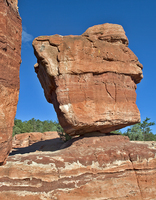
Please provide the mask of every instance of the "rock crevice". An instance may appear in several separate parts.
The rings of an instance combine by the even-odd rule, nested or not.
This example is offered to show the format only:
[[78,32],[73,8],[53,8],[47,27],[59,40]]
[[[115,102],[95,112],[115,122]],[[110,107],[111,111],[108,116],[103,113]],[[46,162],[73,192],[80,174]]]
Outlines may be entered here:
[[[141,189],[138,176],[136,171],[138,170],[139,171],[142,169],[135,169],[134,165],[133,164],[133,159],[132,161],[131,156],[129,153],[129,159],[132,164],[133,171],[135,172],[135,176],[140,193],[141,199],[142,200],[144,200],[142,193],[142,189]],[[143,170],[145,170],[144,168]]]

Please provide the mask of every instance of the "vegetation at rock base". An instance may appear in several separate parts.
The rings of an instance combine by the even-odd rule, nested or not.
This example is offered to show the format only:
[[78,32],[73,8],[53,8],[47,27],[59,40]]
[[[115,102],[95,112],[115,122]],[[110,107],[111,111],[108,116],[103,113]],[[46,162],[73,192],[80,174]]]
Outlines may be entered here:
[[71,139],[72,139],[72,137],[64,132],[58,132],[59,135],[61,139],[65,142]]
[[40,121],[39,119],[37,120],[33,118],[31,120],[27,121],[22,121],[18,119],[15,118],[14,123],[13,132],[13,136],[17,134],[33,132],[40,132],[53,131],[57,131],[60,137],[63,141],[66,141],[72,138],[68,135],[69,134],[64,133],[64,131],[60,124],[58,122],[54,121],[54,122],[50,120]]
[[122,133],[120,130],[114,131],[112,131],[112,133],[121,134],[129,137],[130,140],[135,141],[156,141],[156,135],[152,133],[152,131],[150,127],[156,124],[154,123],[156,122],[149,122],[150,118],[146,117],[146,118],[141,124],[141,122],[134,125],[130,126],[130,128],[128,128],[126,132]]
[[38,132],[55,131],[62,132],[63,130],[59,123],[55,121],[54,122],[50,120],[40,121],[39,119],[37,120],[33,118],[31,120],[27,121],[22,121],[18,119],[15,118],[14,123],[13,132],[13,136],[17,134],[29,132]]
[[[22,121],[18,119],[15,119],[14,122],[13,132],[13,136],[17,134],[23,133],[34,132],[40,132],[53,131],[57,131],[59,134],[60,138],[64,141],[71,139],[71,138],[68,134],[64,133],[63,129],[59,123],[55,121],[54,122],[50,120],[40,121],[39,119],[37,120],[33,118],[31,120],[27,121]],[[129,140],[138,141],[156,141],[156,135],[151,132],[151,126],[155,125],[155,122],[149,122],[150,120],[151,119],[146,117],[146,118],[141,124],[141,122],[131,126],[123,133],[122,134],[121,130],[112,131],[112,133],[119,134],[126,136],[127,136],[131,139]]]

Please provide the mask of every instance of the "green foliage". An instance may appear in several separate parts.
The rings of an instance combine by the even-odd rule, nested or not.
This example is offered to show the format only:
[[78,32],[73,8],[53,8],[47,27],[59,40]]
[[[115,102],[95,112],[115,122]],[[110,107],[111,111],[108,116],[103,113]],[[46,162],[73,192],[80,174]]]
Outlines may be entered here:
[[128,130],[124,133],[122,134],[129,137],[131,139],[129,140],[136,141],[134,140],[143,141],[143,136],[142,131],[140,125],[140,123],[136,124],[127,129]]
[[14,125],[13,130],[13,136],[17,135],[15,134],[20,134],[21,133],[21,129],[17,126]]
[[[64,133],[64,131],[60,124],[58,122],[49,120],[42,121],[32,118],[31,120],[22,122],[21,120],[17,119],[14,120],[13,135],[13,136],[17,134],[23,133],[34,132],[40,132],[53,131],[57,131],[59,134],[61,139],[64,141],[70,140],[71,138],[68,134]],[[143,141],[156,141],[156,135],[154,135],[151,131],[151,126],[155,125],[155,122],[149,122],[150,118],[145,117],[147,118],[141,123],[136,124],[127,129],[127,131],[123,133],[119,130],[114,131],[110,132],[116,134],[121,134],[129,137],[130,139],[131,140],[136,141],[134,140]]]
[[144,123],[141,123],[141,127],[143,136],[143,138],[146,142],[148,140],[150,135],[152,134],[150,126],[151,126],[155,125],[155,122],[147,122],[151,119],[149,118],[145,117],[147,118],[142,122]]
[[13,132],[13,136],[17,134],[23,133],[36,132],[40,132],[53,131],[57,131],[61,139],[64,141],[70,140],[71,138],[68,134],[64,133],[64,131],[60,124],[58,122],[54,121],[54,122],[50,120],[40,121],[39,119],[37,120],[33,118],[31,120],[27,121],[23,121],[23,122],[20,120],[15,118],[14,123]]
[[59,135],[61,139],[65,142],[73,138],[69,135],[63,132],[58,132]]
[[136,141],[134,140],[141,141],[156,141],[156,135],[154,135],[151,131],[150,125],[151,126],[155,125],[155,122],[147,122],[151,119],[146,117],[146,119],[141,123],[136,124],[127,129],[127,131],[122,134],[126,136],[127,136],[131,139],[130,140]]
[[14,123],[13,132],[13,136],[17,134],[23,133],[36,132],[40,132],[53,131],[62,132],[62,133],[64,132],[63,129],[59,123],[54,121],[54,122],[50,120],[47,120],[43,121],[37,120],[33,118],[31,120],[27,121],[23,121],[23,122],[20,120],[15,118]]
[[122,135],[122,132],[119,130],[114,130],[116,131],[112,131],[111,133],[115,134],[119,134]]

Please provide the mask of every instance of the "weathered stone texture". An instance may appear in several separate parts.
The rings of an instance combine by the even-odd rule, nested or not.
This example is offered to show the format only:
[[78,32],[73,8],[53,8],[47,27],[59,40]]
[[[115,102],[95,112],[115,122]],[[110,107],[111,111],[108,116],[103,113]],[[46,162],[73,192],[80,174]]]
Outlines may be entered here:
[[18,100],[19,88],[19,70],[21,59],[21,34],[22,32],[21,19],[18,13],[17,6],[17,1],[0,0],[0,165],[5,163],[6,158],[10,151],[12,147],[11,142],[12,144],[12,130],[14,123],[14,119],[16,112],[16,108]]
[[[43,151],[25,154],[16,154],[8,157],[6,165],[2,166],[0,169],[0,199],[14,199],[18,200],[22,199],[27,200],[31,199],[34,200],[52,199],[61,200],[98,200],[103,199],[108,200],[112,199],[123,200],[156,200],[156,143],[152,142],[148,142],[145,144],[130,142],[129,141],[128,137],[118,136],[97,136],[95,137],[82,137],[73,139],[61,146],[61,142],[57,147],[58,151]],[[51,149],[52,143],[48,145]]]
[[28,133],[18,134],[13,137],[12,144],[12,148],[20,148],[27,147],[33,144],[41,141],[50,140],[56,138],[58,138],[59,137],[58,132],[54,131],[51,131],[47,132],[43,132],[45,133],[37,132],[32,132]]
[[99,131],[105,133],[136,123],[140,121],[140,114],[135,102],[136,102],[136,84],[140,82],[142,78],[142,66],[132,51],[127,46],[129,42],[121,25],[105,24],[91,27],[84,33],[80,36],[62,36],[58,35],[50,36],[40,36],[33,41],[33,45],[38,64],[35,65],[35,70],[43,88],[47,101],[53,104],[58,116],[59,121],[67,134],[71,135],[80,135],[89,132]]

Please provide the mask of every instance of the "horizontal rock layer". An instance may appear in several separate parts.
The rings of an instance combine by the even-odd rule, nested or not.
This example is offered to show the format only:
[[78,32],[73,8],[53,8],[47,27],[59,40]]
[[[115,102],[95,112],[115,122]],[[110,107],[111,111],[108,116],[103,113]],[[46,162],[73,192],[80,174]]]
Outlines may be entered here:
[[12,144],[12,148],[21,148],[30,146],[35,143],[42,141],[49,140],[56,138],[58,138],[59,137],[58,132],[54,131],[51,131],[47,132],[43,132],[45,133],[38,132],[34,132],[26,133],[18,134],[13,137]]
[[99,131],[105,133],[136,123],[140,121],[140,114],[135,102],[136,100],[136,84],[140,82],[142,78],[142,66],[132,51],[127,46],[129,42],[121,25],[104,24],[91,27],[84,33],[80,36],[62,36],[58,35],[50,36],[40,36],[33,41],[33,45],[38,64],[35,65],[35,70],[43,88],[47,101],[53,104],[58,116],[59,121],[64,129],[64,131],[70,135],[80,135],[89,132]]
[[21,37],[22,29],[21,20],[18,13],[17,8],[17,1],[12,1],[0,0],[0,165],[4,164],[7,157],[12,147],[11,142],[12,144],[12,130],[14,123],[14,117],[15,117],[19,91],[19,70],[21,59]]
[[[8,199],[41,200],[45,199],[70,200],[104,199],[107,200],[113,199],[122,200],[154,200],[156,196],[156,144],[153,142],[148,142],[145,144],[130,142],[129,141],[128,137],[118,136],[101,136],[97,137],[81,137],[72,139],[63,145],[60,143],[57,148],[59,150],[47,151],[43,151],[23,154],[17,154],[14,151],[14,155],[8,157],[6,165],[0,167],[0,199],[4,200]],[[53,139],[49,144],[49,149],[53,145]]]

